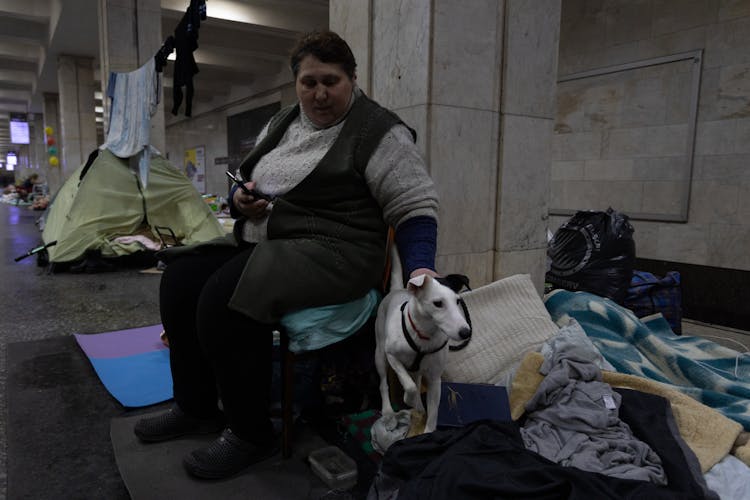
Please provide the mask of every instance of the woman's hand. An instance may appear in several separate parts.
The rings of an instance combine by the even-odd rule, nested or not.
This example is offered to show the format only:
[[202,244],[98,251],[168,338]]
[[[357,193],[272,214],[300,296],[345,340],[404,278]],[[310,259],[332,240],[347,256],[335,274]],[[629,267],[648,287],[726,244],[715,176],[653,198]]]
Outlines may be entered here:
[[[237,189],[234,194],[232,202],[233,201],[234,206],[239,212],[250,220],[259,221],[267,216],[267,209],[269,202],[265,200],[255,198],[251,195],[245,194],[242,189]],[[245,186],[249,189],[255,189],[255,182],[250,181],[245,183]]]
[[440,275],[435,271],[428,268],[419,268],[414,270],[413,270],[410,275],[410,279],[423,274],[429,275],[432,277],[436,277]]

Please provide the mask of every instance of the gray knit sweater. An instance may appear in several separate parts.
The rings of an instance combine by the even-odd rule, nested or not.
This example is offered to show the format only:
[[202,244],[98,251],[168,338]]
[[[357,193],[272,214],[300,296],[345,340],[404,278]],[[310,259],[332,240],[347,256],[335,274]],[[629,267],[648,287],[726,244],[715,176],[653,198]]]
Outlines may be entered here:
[[[437,219],[438,200],[433,181],[428,174],[424,162],[415,145],[408,129],[402,125],[395,125],[383,138],[369,160],[365,172],[366,181],[373,196],[382,208],[385,222],[394,227],[415,216],[429,216]],[[288,192],[310,173],[334,143],[346,120],[341,121],[327,128],[317,128],[305,115],[303,111],[290,125],[277,147],[261,158],[253,170],[252,178],[257,184],[257,189],[265,193],[278,196]],[[259,222],[244,224],[243,239],[252,242],[266,239],[266,219]],[[257,142],[261,141],[267,132],[267,124],[259,135]],[[362,92],[355,88],[351,102]],[[269,210],[274,209],[271,203]]]

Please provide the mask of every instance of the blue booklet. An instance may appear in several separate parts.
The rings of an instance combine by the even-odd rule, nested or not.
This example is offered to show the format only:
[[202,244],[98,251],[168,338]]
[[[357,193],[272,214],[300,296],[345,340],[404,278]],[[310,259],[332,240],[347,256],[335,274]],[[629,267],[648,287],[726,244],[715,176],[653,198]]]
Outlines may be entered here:
[[461,427],[478,420],[486,419],[500,421],[511,421],[509,402],[507,391],[505,387],[488,384],[471,384],[448,382],[442,382],[441,387],[441,397],[438,412],[437,427]]

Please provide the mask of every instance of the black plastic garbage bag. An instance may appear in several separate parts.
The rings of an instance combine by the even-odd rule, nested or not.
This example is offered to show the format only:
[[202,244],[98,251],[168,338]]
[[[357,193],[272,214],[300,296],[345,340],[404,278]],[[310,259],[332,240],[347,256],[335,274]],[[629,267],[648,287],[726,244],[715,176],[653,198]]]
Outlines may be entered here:
[[632,237],[634,230],[627,216],[608,207],[607,211],[579,211],[560,227],[549,242],[547,252],[551,264],[545,279],[555,287],[576,291],[584,291],[609,298],[620,304],[624,303],[633,273],[635,254],[635,243]]

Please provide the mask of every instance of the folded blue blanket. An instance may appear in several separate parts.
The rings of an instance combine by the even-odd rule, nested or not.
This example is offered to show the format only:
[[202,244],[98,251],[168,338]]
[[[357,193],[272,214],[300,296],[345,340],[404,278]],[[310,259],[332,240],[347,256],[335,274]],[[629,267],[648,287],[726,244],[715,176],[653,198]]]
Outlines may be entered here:
[[701,337],[679,336],[674,334],[666,320],[660,315],[639,319],[629,310],[608,299],[584,292],[573,292],[557,289],[546,297],[545,304],[553,320],[559,324],[564,324],[566,316],[576,319],[601,353],[619,372],[643,377],[667,384],[742,424],[746,431],[750,431],[750,354],[738,352]]

